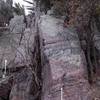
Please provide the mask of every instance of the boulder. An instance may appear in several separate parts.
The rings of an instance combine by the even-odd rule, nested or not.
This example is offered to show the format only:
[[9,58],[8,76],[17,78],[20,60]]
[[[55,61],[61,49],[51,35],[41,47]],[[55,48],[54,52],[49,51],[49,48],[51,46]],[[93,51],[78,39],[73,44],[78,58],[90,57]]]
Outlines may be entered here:
[[23,68],[18,70],[17,70],[8,77],[6,75],[6,78],[1,80],[0,83],[0,100],[34,100],[38,98],[39,94],[38,90],[39,92],[38,84],[37,86],[36,81],[32,71],[30,68]]
[[23,15],[21,16],[13,16],[15,17],[11,19],[9,26],[11,32],[17,34],[17,33],[21,34],[25,29],[24,16]]
[[34,99],[35,95],[34,97],[35,93],[37,93],[38,89],[36,86],[36,84],[33,76],[32,71],[31,69],[26,68],[22,70],[21,73],[19,73],[15,74],[13,78],[14,78],[13,84],[10,94],[9,100],[36,100]]
[[84,54],[80,46],[80,43],[78,38],[77,33],[73,32],[73,30],[71,29],[67,29],[63,27],[63,19],[59,18],[56,18],[52,16],[47,15],[43,15],[42,17],[41,15],[39,26],[40,35],[41,39],[43,39],[44,42],[43,45],[41,43],[42,51],[42,62],[44,62],[44,64],[42,72],[43,81],[42,96],[42,100],[61,100],[61,87],[63,91],[63,100],[92,100],[91,95],[90,86],[89,86],[87,78],[86,63],[85,59]]

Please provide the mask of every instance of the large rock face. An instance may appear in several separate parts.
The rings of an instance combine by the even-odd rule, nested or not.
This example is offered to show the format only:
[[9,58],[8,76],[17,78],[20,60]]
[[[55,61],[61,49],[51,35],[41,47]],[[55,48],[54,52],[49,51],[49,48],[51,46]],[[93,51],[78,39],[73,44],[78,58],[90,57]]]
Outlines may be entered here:
[[[35,58],[38,54],[34,57],[33,57],[35,53],[32,52],[36,51],[33,49],[37,49],[33,46],[35,45],[36,47],[35,38],[34,40],[35,36],[34,32],[32,32],[32,30],[34,31],[34,29],[31,30],[29,27],[27,30],[26,28],[24,32],[22,37],[21,34],[11,33],[3,35],[0,40],[0,57],[1,57],[0,59],[2,67],[2,69],[0,66],[0,70],[3,71],[4,69],[4,60],[6,59],[8,61],[7,64],[7,73],[5,78],[0,78],[0,100],[4,99],[7,100],[34,100],[38,99],[40,93],[39,90],[40,88],[38,82],[36,82],[36,75],[34,75],[34,71],[33,71],[32,67],[38,66],[37,62],[33,60],[38,60]],[[36,62],[37,65],[33,65],[33,62]]]
[[61,86],[63,89],[63,100],[92,100],[90,96],[89,87],[88,80],[87,82],[86,75],[86,65],[84,56],[83,52],[80,47],[79,41],[76,33],[71,32],[70,30],[63,27],[63,21],[62,19],[58,19],[48,15],[45,15],[41,17],[40,24],[40,33],[41,37],[44,41],[43,45],[42,46],[42,51],[44,55],[42,60],[44,61],[43,74],[43,81],[42,96],[42,100],[61,100]]
[[[10,27],[10,32],[9,30],[5,30],[1,36],[0,37],[0,68],[4,68],[4,62],[5,58],[8,62],[7,63],[7,67],[11,67],[20,62],[22,63],[22,58],[25,59],[26,52],[24,52],[28,50],[25,50],[26,45],[27,45],[29,44],[25,43],[30,41],[30,39],[28,40],[26,42],[26,37],[27,37],[27,39],[29,38],[31,33],[30,33],[30,29],[26,29],[25,31],[25,27],[24,18],[23,16],[15,16],[10,22],[9,29]],[[21,42],[23,39],[24,43],[22,44]],[[19,55],[21,60],[19,62],[19,57],[18,59]],[[25,36],[27,35],[25,34],[29,34],[28,36]]]
[[[0,69],[3,68],[4,68],[4,64],[5,58],[8,62],[7,63],[7,68],[13,67],[13,68],[15,67],[27,65],[31,63],[30,61],[32,60],[30,60],[32,57],[31,52],[33,49],[34,37],[34,33],[33,35],[31,31],[28,27],[28,29],[25,29],[24,33],[23,31],[23,36],[20,34],[16,34],[10,33],[12,34],[8,33],[10,34],[3,34],[0,38],[0,66],[1,64]],[[21,38],[22,36],[22,40]]]

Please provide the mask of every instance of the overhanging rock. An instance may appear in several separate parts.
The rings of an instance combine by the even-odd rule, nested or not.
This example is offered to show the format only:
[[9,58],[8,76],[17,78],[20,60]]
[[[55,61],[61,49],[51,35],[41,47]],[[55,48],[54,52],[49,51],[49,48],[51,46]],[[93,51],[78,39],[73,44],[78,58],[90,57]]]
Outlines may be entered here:
[[63,89],[63,100],[92,100],[91,95],[90,88],[87,80],[86,71],[86,64],[84,55],[82,49],[81,49],[77,34],[68,29],[64,28],[63,25],[63,20],[47,15],[43,15],[42,17],[41,15],[39,26],[40,33],[40,37],[44,40],[44,42],[42,46],[42,53],[45,55],[41,57],[44,63],[42,75],[43,79],[42,98],[42,100],[61,100],[61,86]]

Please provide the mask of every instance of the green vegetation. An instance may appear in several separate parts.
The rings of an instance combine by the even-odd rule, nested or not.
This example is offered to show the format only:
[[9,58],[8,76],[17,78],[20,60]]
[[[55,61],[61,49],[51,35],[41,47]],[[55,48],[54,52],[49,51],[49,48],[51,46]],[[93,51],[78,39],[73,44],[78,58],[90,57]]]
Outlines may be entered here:
[[25,10],[23,4],[22,7],[19,3],[15,3],[15,7],[13,7],[13,10],[16,15],[25,15]]
[[100,15],[100,4],[96,6],[96,14],[99,15]]
[[24,6],[22,6],[18,3],[15,3],[14,8],[13,5],[13,0],[8,0],[4,1],[6,0],[1,0],[0,3],[0,26],[6,26],[4,25],[9,24],[10,19],[15,15],[13,14],[20,15],[24,15],[25,17],[25,13]]
[[12,4],[11,0],[7,0],[7,2],[3,0],[1,0],[0,3],[0,24],[2,24],[3,27],[5,25],[1,23],[10,23],[9,22],[9,21],[13,16]]

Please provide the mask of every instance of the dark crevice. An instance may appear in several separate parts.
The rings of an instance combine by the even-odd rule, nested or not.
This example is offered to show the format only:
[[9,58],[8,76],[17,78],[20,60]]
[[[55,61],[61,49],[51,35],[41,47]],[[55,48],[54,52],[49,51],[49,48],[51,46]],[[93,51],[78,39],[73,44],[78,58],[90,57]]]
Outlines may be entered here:
[[[33,71],[36,73],[36,77],[38,80],[38,85],[37,83],[38,91],[36,94],[37,96],[35,97],[37,98],[33,100],[41,100],[41,96],[42,82],[41,72],[42,70],[41,57],[41,52],[40,43],[40,39],[39,35],[36,35],[34,39],[35,39],[34,44],[34,51],[32,52],[33,56],[33,60],[32,58],[33,65],[31,66]],[[34,90],[33,89],[33,91],[34,91]]]
[[[95,77],[96,79],[95,75],[96,77],[97,67],[99,65],[98,60],[99,52],[97,48],[95,47],[94,40],[94,32],[92,31],[92,27],[91,27],[93,16],[90,18],[90,20],[87,26],[84,27],[85,34],[85,36],[83,32],[83,36],[81,33],[80,35],[80,31],[78,35],[80,40],[81,47],[83,49],[85,56],[87,64],[88,79],[88,80],[91,85],[94,81],[95,83]],[[85,46],[84,43],[83,45],[81,41],[85,41]],[[82,34],[82,31],[81,32]]]

